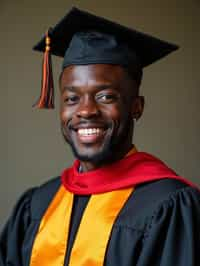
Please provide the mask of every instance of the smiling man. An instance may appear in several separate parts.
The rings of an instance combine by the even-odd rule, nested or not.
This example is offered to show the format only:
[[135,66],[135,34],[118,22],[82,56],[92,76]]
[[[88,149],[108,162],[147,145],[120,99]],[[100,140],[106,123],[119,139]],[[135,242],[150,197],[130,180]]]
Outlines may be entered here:
[[60,111],[61,129],[65,140],[71,147],[76,159],[72,167],[65,169],[60,177],[56,178],[41,186],[27,191],[18,202],[0,237],[0,265],[25,266],[56,266],[61,265],[80,266],[200,266],[200,251],[200,194],[198,189],[188,181],[180,177],[160,160],[149,154],[137,150],[132,141],[135,123],[141,117],[144,106],[144,98],[139,93],[143,68],[176,50],[177,46],[166,42],[80,10],[73,8],[51,31],[51,47],[49,36],[43,39],[35,46],[35,50],[45,51],[44,64],[44,76],[42,92],[37,107],[51,108],[53,104],[52,80],[49,53],[51,49],[52,54],[64,57],[59,83],[60,89]]

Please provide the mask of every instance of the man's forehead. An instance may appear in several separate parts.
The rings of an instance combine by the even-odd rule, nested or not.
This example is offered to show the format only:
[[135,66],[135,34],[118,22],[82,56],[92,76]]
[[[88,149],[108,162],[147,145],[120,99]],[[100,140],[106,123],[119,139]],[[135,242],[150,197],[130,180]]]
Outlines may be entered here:
[[108,84],[118,82],[125,78],[126,77],[124,68],[118,65],[102,64],[93,64],[89,65],[75,65],[67,67],[63,70],[62,76],[61,80],[64,81],[84,81],[93,80],[97,82],[99,81],[100,83],[103,81]]
[[76,92],[81,90],[82,91],[87,88],[89,88],[95,92],[103,90],[111,90],[120,92],[131,96],[137,87],[136,83],[133,83],[126,71],[123,67],[115,65],[101,64],[93,64],[95,65],[77,66],[71,66],[64,69],[61,80],[61,84],[60,84],[62,92],[66,91],[71,91]]

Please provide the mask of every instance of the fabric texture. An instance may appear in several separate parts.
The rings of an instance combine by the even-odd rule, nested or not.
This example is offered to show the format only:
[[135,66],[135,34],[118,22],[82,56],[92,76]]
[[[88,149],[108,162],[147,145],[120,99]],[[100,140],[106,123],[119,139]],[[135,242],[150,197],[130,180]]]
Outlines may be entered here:
[[119,65],[127,67],[130,66],[134,67],[135,71],[139,71],[142,67],[140,60],[134,51],[131,49],[124,43],[119,42],[115,37],[115,36],[100,32],[92,31],[87,31],[79,32],[75,33],[65,54],[62,66],[63,69],[71,65],[77,65],[100,64],[110,64]]

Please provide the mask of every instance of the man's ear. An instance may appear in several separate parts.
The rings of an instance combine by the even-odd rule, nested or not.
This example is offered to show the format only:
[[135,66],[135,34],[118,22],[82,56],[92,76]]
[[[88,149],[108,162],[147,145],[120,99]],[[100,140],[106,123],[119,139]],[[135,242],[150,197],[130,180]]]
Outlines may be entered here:
[[142,116],[144,108],[145,101],[144,96],[136,96],[138,97],[134,97],[132,105],[132,114],[133,118],[135,118],[137,120]]

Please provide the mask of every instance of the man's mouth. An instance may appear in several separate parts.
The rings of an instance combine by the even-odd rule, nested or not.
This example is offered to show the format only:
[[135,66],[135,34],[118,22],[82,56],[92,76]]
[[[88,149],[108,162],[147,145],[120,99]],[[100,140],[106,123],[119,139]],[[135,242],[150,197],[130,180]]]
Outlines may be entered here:
[[80,128],[77,130],[77,134],[79,139],[82,143],[94,143],[100,141],[104,135],[105,134],[105,130],[102,128],[94,128],[90,127],[92,128]]
[[82,136],[94,135],[98,135],[103,132],[103,129],[101,128],[80,128],[82,129],[78,129],[78,134]]

